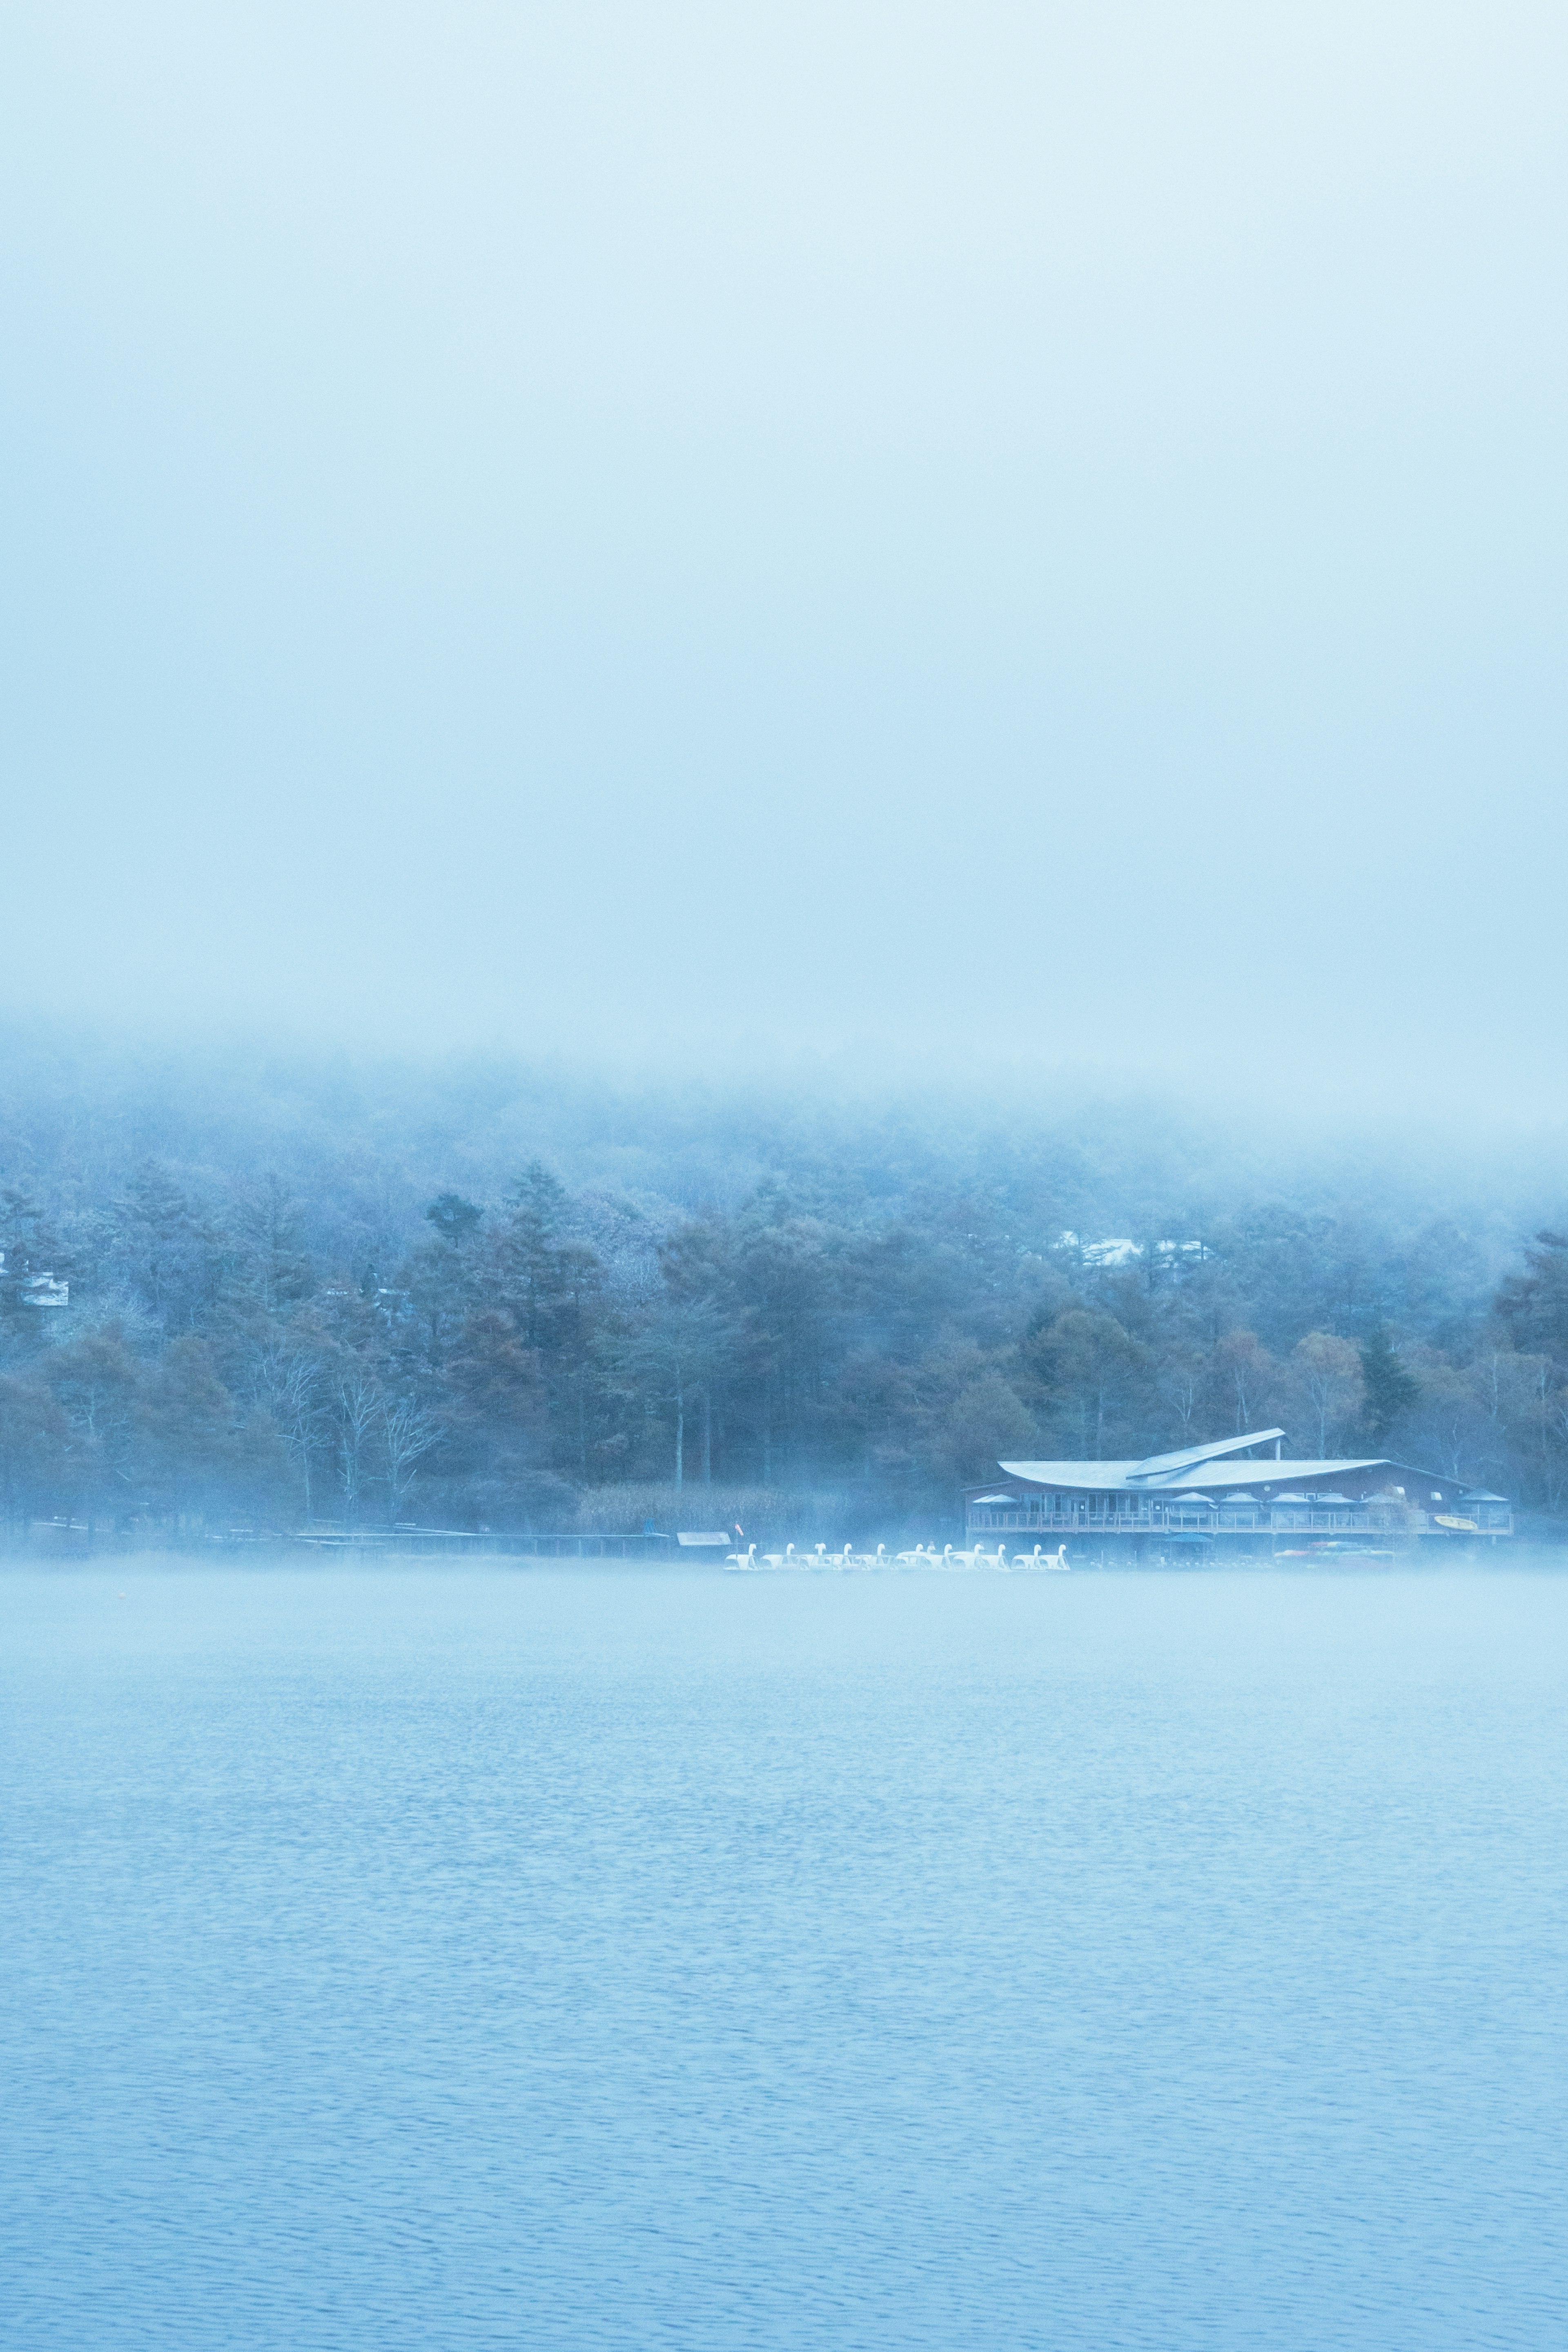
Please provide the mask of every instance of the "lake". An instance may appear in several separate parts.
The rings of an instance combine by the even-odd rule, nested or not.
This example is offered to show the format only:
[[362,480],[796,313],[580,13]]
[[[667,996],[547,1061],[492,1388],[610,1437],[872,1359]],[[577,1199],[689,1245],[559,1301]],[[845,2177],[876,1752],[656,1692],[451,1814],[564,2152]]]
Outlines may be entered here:
[[1048,1578],[780,1577],[523,1566],[231,1570],[148,1560],[0,1573],[4,1836],[0,2262],[17,2347],[294,2352],[481,2347],[1015,2348],[1527,2347],[1560,2341],[1568,2312],[1568,1577],[1520,1568],[1430,1574],[1122,1573]]

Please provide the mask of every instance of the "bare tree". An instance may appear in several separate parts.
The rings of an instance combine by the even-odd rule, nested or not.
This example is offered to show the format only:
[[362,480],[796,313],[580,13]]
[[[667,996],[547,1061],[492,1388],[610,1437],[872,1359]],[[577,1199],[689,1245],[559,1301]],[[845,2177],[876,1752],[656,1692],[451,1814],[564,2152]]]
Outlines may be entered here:
[[1192,1423],[1203,1396],[1206,1369],[1204,1359],[1195,1353],[1184,1350],[1166,1366],[1160,1375],[1159,1389],[1173,1412],[1179,1428],[1182,1447],[1192,1444]]
[[442,1433],[438,1423],[410,1397],[383,1401],[380,1418],[381,1432],[386,1455],[391,1520],[395,1524],[407,1496],[416,1477],[418,1463],[438,1444]]
[[1229,1331],[1216,1343],[1214,1366],[1234,1400],[1236,1434],[1242,1434],[1256,1425],[1254,1415],[1260,1417],[1262,1400],[1277,1377],[1274,1361],[1251,1330],[1238,1328]]
[[1553,1368],[1551,1358],[1542,1354],[1524,1354],[1493,1345],[1484,1349],[1469,1370],[1469,1381],[1489,1426],[1485,1456],[1487,1475],[1506,1475],[1509,1460],[1528,1459],[1540,1451],[1543,1484],[1548,1476],[1547,1455]]
[[311,1460],[327,1437],[331,1420],[323,1390],[323,1367],[320,1357],[276,1342],[258,1350],[252,1375],[252,1392],[271,1416],[278,1428],[288,1454],[301,1475],[306,1522],[312,1517]]
[[684,1485],[687,1409],[699,1398],[707,1398],[717,1356],[726,1336],[726,1327],[718,1309],[709,1299],[668,1300],[634,1349],[635,1359],[661,1377],[675,1412],[674,1484],[679,1491]]
[[1310,1333],[1293,1349],[1292,1362],[1317,1427],[1319,1458],[1327,1456],[1329,1431],[1352,1420],[1359,1411],[1363,1391],[1363,1374],[1359,1352],[1351,1342],[1321,1330]]
[[365,1450],[373,1429],[382,1409],[382,1395],[377,1382],[356,1369],[342,1375],[337,1382],[334,1405],[338,1457],[347,1517],[351,1525],[357,1524],[363,1483]]
[[1565,1495],[1568,1491],[1568,1390],[1558,1390],[1548,1401],[1544,1418],[1545,1425],[1543,1439],[1545,1497],[1548,1508],[1555,1514],[1561,1511]]

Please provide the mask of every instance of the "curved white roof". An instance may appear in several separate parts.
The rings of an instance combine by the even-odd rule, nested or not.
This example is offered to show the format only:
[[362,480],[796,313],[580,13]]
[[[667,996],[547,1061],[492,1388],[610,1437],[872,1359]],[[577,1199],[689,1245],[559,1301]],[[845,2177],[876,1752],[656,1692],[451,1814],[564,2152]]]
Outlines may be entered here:
[[[1145,1496],[1197,1489],[1203,1484],[1202,1465],[1170,1470],[1151,1479],[1144,1462],[1113,1461],[1003,1461],[998,1465],[1005,1473],[1029,1485],[1096,1492],[1115,1491]],[[1310,1487],[1364,1470],[1394,1465],[1384,1456],[1316,1460],[1295,1458],[1224,1462],[1225,1480],[1231,1487],[1251,1487],[1285,1483]]]

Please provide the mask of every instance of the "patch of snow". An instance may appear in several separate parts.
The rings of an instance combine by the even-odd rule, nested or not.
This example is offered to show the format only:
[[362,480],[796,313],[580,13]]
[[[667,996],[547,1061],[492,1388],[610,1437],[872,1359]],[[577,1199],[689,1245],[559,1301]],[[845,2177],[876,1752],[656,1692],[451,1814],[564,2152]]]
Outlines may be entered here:
[[1127,1265],[1142,1255],[1142,1247],[1130,1238],[1113,1238],[1085,1245],[1083,1252],[1084,1264],[1091,1265],[1103,1266],[1118,1266]]

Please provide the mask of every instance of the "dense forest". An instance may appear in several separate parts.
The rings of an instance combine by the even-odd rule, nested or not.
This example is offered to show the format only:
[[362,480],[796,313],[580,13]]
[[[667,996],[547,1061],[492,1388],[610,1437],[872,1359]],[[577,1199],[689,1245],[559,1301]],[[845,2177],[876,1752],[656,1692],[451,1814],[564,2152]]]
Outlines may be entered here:
[[1550,1225],[1549,1169],[1434,1173],[1431,1155],[1290,1140],[1242,1147],[1202,1118],[1152,1105],[1065,1106],[869,1101],[839,1086],[752,1094],[593,1086],[494,1062],[419,1070],[249,1056],[141,1058],[37,1039],[9,1041],[0,1066],[0,1506],[13,1532],[58,1515],[168,1531],[330,1524],[542,1529],[852,1515],[855,1528],[952,1525],[959,1488],[1004,1456],[1132,1454],[1278,1422],[1302,1453],[1381,1451],[1501,1488],[1548,1516],[1568,1496],[1568,1242]]

